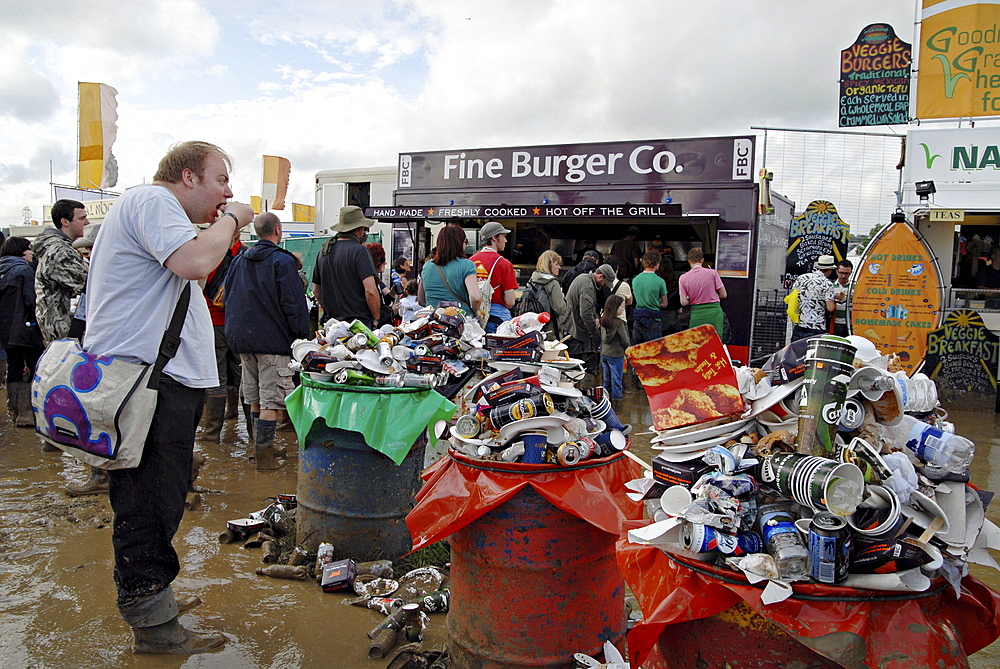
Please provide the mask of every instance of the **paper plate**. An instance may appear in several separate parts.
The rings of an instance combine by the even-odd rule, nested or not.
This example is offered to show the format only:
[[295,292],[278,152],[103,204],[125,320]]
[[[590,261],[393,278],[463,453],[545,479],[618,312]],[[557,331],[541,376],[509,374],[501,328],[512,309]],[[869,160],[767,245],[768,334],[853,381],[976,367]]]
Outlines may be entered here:
[[687,453],[697,451],[703,451],[725,443],[733,438],[732,435],[724,435],[700,441],[674,445],[660,445],[652,442],[650,449],[672,453]]
[[305,340],[297,340],[292,344],[291,351],[292,358],[300,362],[309,351],[318,351],[321,349],[321,345],[315,341]]
[[699,450],[680,453],[673,453],[665,451],[659,452],[656,456],[666,461],[674,463],[685,462],[695,460],[707,453],[709,449],[705,449],[703,450]]
[[[523,372],[532,376],[536,374],[538,369],[543,363],[537,362],[517,362],[495,361],[489,361],[489,365],[500,372],[505,372],[514,369],[519,369]],[[547,362],[546,365],[551,364]]]
[[484,445],[490,442],[492,440],[488,440],[473,438],[465,438],[458,434],[456,430],[456,426],[450,426],[449,435],[464,443],[476,446]]
[[392,374],[392,368],[381,364],[375,352],[371,350],[363,350],[355,353],[355,359],[368,370],[381,374]]
[[357,364],[356,362],[348,360],[339,361],[328,363],[324,366],[327,372],[334,372],[341,369],[350,368],[356,368]]
[[936,517],[944,518],[944,523],[935,534],[943,536],[949,534],[950,526],[947,516],[938,504],[921,492],[914,490],[911,494],[909,502],[902,505],[900,510],[903,515],[913,519],[914,523],[925,530]]
[[663,431],[656,437],[650,440],[654,443],[659,443],[667,446],[683,444],[700,441],[716,437],[737,435],[745,432],[750,419],[742,419],[737,421],[713,425],[694,430],[686,430],[682,432],[676,432],[671,430]]
[[332,382],[333,374],[328,372],[327,373],[319,372],[302,372],[312,379],[317,381],[328,382]]
[[582,391],[574,387],[566,388],[558,386],[540,385],[543,390],[551,395],[565,397],[570,397],[575,398],[582,397],[583,395]]
[[[551,431],[550,440],[559,443],[566,440],[567,436],[564,426],[572,418],[565,414],[554,414],[547,416],[541,416],[519,420],[503,427],[500,431],[501,441],[508,441],[517,435],[525,431],[540,430]],[[559,436],[564,435],[557,442],[555,438]]]
[[800,377],[792,381],[775,387],[765,396],[752,402],[749,417],[753,417],[771,408],[799,389],[802,385],[804,381],[804,377]]

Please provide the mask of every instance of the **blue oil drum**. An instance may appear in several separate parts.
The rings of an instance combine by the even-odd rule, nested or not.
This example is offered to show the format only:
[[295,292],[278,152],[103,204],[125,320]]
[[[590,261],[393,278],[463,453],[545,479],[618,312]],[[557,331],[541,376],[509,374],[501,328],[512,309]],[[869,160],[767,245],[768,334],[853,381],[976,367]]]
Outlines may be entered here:
[[349,557],[359,561],[378,559],[396,560],[409,551],[412,545],[405,518],[416,502],[414,497],[421,484],[420,474],[423,467],[426,438],[421,435],[399,467],[386,456],[370,447],[361,433],[329,427],[320,419],[312,425],[299,456],[296,521],[296,542],[314,552],[320,542],[334,544],[338,559]]

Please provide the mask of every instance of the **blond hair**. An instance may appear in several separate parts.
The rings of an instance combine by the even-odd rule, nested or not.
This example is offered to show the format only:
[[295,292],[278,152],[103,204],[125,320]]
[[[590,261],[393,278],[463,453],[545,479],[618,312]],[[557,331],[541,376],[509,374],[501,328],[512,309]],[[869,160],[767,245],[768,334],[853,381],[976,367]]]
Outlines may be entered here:
[[545,250],[539,257],[536,263],[536,270],[545,273],[551,273],[551,267],[554,262],[558,262],[561,264],[562,260],[561,256],[556,252],[552,250]]
[[188,141],[175,144],[171,146],[166,155],[162,158],[152,180],[170,183],[180,183],[184,169],[190,169],[199,179],[204,177],[205,159],[210,154],[216,154],[225,164],[228,170],[232,171],[232,160],[220,147],[210,143],[201,141]]

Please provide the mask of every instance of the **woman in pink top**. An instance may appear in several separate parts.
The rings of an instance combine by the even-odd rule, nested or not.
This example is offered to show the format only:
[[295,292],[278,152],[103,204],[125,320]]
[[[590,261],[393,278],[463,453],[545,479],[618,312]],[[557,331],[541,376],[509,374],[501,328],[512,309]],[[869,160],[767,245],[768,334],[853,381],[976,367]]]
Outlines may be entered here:
[[682,306],[690,306],[690,328],[705,324],[712,324],[721,338],[723,334],[723,312],[719,301],[728,295],[719,275],[715,270],[703,267],[704,254],[701,248],[692,248],[686,256],[691,269],[679,277],[679,295]]

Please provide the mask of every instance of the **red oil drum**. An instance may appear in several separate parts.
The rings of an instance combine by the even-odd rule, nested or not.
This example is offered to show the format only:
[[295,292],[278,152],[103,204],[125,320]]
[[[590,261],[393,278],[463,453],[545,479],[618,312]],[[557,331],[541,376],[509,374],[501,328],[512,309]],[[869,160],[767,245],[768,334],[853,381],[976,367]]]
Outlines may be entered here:
[[452,667],[463,669],[538,667],[573,667],[573,653],[601,656],[605,640],[623,649],[626,626],[624,602],[625,581],[616,564],[615,537],[553,506],[527,485],[512,498],[454,534],[451,539],[451,606],[447,620]]
[[[652,669],[659,667],[703,667],[707,669],[786,669],[790,667],[800,667],[812,669],[843,669],[842,665],[814,652],[772,622],[761,616],[752,608],[741,601],[731,608],[712,617],[670,625],[659,638],[658,649],[664,664],[646,662],[643,666]],[[860,661],[864,661],[864,640],[852,634],[844,633],[838,643],[846,645],[845,657],[854,657],[860,652]]]

